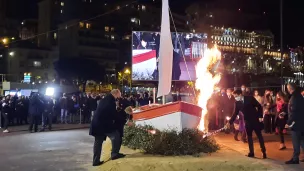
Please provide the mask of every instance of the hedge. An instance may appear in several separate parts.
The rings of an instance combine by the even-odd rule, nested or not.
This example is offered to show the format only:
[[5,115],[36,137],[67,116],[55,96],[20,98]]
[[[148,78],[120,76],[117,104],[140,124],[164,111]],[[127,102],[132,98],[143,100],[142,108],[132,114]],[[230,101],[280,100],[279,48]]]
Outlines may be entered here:
[[152,126],[138,127],[140,126],[125,126],[123,142],[123,145],[128,147],[132,149],[138,149],[148,154],[155,154],[168,156],[189,155],[197,155],[200,153],[210,153],[215,152],[220,149],[218,145],[212,137],[202,139],[203,133],[196,129],[185,129],[180,132],[173,130],[167,130],[162,132],[153,128]]

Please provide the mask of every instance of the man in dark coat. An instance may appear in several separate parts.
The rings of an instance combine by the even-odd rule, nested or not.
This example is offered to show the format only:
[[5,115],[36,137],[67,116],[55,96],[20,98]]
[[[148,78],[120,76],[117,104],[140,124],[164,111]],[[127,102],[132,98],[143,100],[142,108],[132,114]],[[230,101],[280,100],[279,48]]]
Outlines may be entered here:
[[37,93],[33,93],[31,96],[29,106],[29,111],[30,119],[29,132],[33,132],[32,131],[34,125],[34,132],[37,132],[38,130],[38,123],[42,115],[43,109],[44,104]]
[[291,131],[293,147],[294,150],[292,159],[286,162],[286,164],[299,164],[300,147],[301,145],[304,150],[304,103],[304,99],[300,92],[295,89],[297,88],[295,84],[288,84],[287,87],[288,91],[291,95],[291,96],[288,107],[288,111],[289,115],[287,123],[287,127],[291,128],[292,131]]
[[111,139],[112,145],[111,159],[113,160],[124,157],[124,155],[119,153],[121,140],[120,139],[120,135],[116,128],[115,124],[115,120],[117,120],[117,118],[118,112],[117,114],[116,99],[117,99],[121,97],[121,92],[117,89],[111,90],[111,94],[107,95],[99,104],[97,108],[96,113],[94,114],[90,128],[90,135],[91,135],[95,137],[94,147],[93,166],[98,166],[102,164],[100,160],[102,145],[103,141],[108,137]]
[[249,152],[248,157],[254,157],[254,150],[252,134],[254,130],[259,140],[260,145],[264,160],[266,157],[267,159],[266,150],[263,137],[261,132],[263,128],[263,123],[262,125],[263,117],[262,107],[259,103],[254,97],[250,96],[243,96],[242,91],[238,90],[234,92],[235,100],[236,100],[235,105],[234,112],[229,122],[226,126],[228,129],[230,126],[235,120],[240,111],[241,112],[242,112],[244,116],[246,132],[248,137]]

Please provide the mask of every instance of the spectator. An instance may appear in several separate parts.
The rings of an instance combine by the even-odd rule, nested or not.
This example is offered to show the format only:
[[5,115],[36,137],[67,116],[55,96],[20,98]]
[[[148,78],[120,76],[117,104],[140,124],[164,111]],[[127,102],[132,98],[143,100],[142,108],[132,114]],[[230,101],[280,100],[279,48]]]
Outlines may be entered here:
[[61,124],[65,123],[66,124],[67,124],[68,108],[68,100],[65,93],[64,92],[63,96],[60,101],[61,113]]
[[287,87],[288,91],[291,95],[291,96],[288,107],[288,114],[289,114],[287,123],[286,127],[292,128],[291,129],[291,130],[293,149],[294,149],[292,159],[288,161],[286,161],[286,164],[299,164],[300,147],[304,148],[304,139],[303,141],[304,133],[304,114],[303,116],[304,110],[304,99],[300,92],[295,89],[297,88],[295,84],[290,83]]
[[288,119],[288,103],[287,99],[282,91],[277,93],[276,104],[276,114],[277,112],[276,119],[276,127],[278,130],[278,131],[280,138],[280,150],[282,150],[286,149],[285,141],[284,137],[284,133],[283,132],[285,128],[286,123]]

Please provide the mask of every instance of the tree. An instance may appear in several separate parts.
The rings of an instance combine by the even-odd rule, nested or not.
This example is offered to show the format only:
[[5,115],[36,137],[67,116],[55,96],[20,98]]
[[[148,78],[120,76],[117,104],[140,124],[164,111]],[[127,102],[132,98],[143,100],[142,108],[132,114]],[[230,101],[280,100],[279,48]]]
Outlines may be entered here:
[[85,91],[85,87],[88,80],[101,81],[103,81],[105,73],[105,68],[97,63],[96,61],[90,59],[80,58],[62,58],[57,61],[54,64],[55,69],[59,77],[59,78],[67,80],[68,82],[73,84],[75,79],[76,80],[83,85],[83,92]]

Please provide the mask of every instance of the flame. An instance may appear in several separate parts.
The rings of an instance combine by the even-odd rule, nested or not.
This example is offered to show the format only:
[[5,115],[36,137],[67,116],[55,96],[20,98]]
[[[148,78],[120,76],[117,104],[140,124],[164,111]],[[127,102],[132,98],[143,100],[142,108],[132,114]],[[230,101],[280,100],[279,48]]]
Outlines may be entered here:
[[207,107],[207,103],[208,101],[211,97],[217,84],[218,84],[221,78],[222,77],[218,74],[213,74],[211,73],[211,69],[214,65],[215,64],[221,60],[221,54],[216,45],[211,49],[208,49],[205,54],[196,65],[196,73],[197,79],[195,85],[196,89],[200,91],[200,93],[198,97],[198,104],[202,109],[202,113],[201,120],[198,126],[198,129],[202,131],[207,131],[207,125],[205,122],[205,116],[208,112]]

